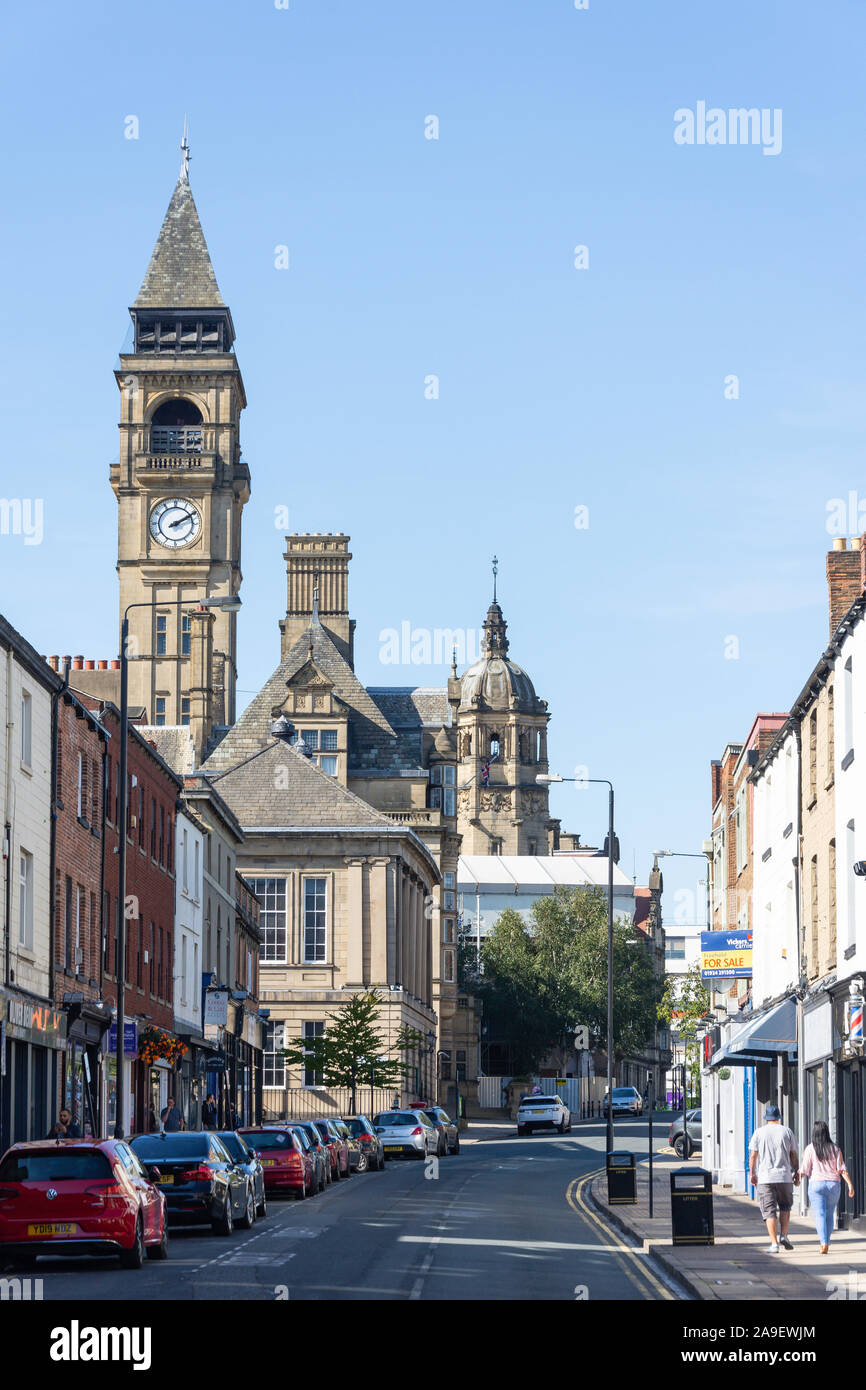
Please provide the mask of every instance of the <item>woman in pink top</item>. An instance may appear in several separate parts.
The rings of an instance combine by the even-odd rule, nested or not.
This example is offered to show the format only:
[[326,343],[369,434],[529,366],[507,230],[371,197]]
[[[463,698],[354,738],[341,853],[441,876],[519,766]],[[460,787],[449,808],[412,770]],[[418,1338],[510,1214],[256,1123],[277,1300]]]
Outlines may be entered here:
[[854,1196],[854,1189],[840,1148],[833,1143],[826,1122],[818,1121],[813,1126],[812,1141],[806,1148],[799,1166],[799,1173],[809,1178],[809,1196],[823,1255],[828,1253],[836,1206],[841,1193],[841,1180],[844,1176],[850,1198]]

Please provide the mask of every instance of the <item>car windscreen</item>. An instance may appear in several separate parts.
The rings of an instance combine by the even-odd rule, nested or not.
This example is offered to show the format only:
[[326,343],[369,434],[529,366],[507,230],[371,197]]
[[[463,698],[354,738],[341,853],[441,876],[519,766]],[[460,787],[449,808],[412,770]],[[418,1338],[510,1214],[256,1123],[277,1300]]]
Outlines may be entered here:
[[361,1134],[369,1132],[368,1127],[361,1119],[349,1119],[346,1123],[352,1136],[356,1137]]
[[130,1146],[142,1161],[154,1163],[161,1159],[187,1159],[191,1158],[206,1159],[210,1156],[210,1145],[207,1135],[192,1133],[172,1133],[164,1135],[145,1135],[137,1136],[130,1142]]
[[99,1151],[68,1150],[59,1147],[55,1150],[12,1153],[7,1154],[0,1165],[0,1182],[48,1181],[53,1182],[74,1181],[84,1179],[110,1179],[113,1175],[112,1167],[106,1155]]
[[293,1150],[292,1136],[286,1131],[262,1131],[245,1136],[245,1141],[258,1151],[271,1150]]
[[614,1098],[622,1098],[633,1099],[635,1094],[633,1088],[614,1088],[612,1093]]
[[236,1162],[244,1163],[249,1161],[250,1155],[244,1143],[235,1132],[220,1132],[217,1136],[222,1142],[232,1159]]
[[302,1131],[304,1136],[313,1147],[323,1147],[323,1142],[319,1132],[314,1125],[300,1125],[296,1127]]
[[419,1117],[416,1113],[400,1112],[386,1112],[375,1117],[374,1123],[380,1127],[415,1127],[419,1122]]

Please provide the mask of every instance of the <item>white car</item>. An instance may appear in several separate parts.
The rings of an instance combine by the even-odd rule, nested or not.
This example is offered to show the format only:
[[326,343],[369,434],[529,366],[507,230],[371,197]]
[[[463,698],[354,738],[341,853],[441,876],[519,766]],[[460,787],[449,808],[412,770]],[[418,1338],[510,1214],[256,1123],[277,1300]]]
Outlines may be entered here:
[[549,1127],[561,1133],[571,1132],[571,1112],[558,1095],[529,1095],[520,1102],[517,1119],[517,1135],[529,1134],[536,1128]]
[[428,1156],[439,1154],[439,1132],[423,1111],[398,1111],[380,1112],[373,1117],[372,1123],[376,1134],[381,1141],[386,1159],[400,1156],[424,1159]]

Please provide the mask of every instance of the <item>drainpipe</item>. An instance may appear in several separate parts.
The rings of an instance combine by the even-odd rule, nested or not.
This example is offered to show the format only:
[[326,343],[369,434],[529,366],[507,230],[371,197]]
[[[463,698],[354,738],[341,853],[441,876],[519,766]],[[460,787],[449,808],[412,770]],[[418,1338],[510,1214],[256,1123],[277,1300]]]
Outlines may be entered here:
[[[806,983],[804,964],[803,925],[801,897],[802,885],[802,751],[800,722],[798,718],[794,724],[794,730],[797,759],[797,795],[796,852],[792,862],[794,869],[794,897],[797,959],[796,1014],[798,1129],[797,1137],[798,1157],[802,1157],[804,1151],[805,1101],[805,1075],[803,1063],[803,999]],[[798,1190],[798,1212],[801,1216],[806,1214],[806,1183],[801,1179]]]
[[51,766],[51,806],[49,864],[49,997],[52,1003],[56,1003],[55,968],[56,953],[55,944],[56,920],[56,828],[58,813],[58,780],[57,775],[59,732],[59,718],[60,706],[69,685],[69,668],[68,663],[64,668],[61,686],[52,696]]

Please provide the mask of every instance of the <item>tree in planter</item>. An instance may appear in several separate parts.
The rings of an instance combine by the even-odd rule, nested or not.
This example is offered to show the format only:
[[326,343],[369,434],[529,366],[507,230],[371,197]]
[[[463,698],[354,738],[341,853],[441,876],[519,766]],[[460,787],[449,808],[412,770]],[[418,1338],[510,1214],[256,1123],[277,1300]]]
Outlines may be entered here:
[[292,1066],[303,1067],[321,1075],[326,1087],[350,1089],[353,1114],[357,1108],[357,1088],[362,1083],[390,1087],[402,1082],[412,1068],[397,1055],[423,1045],[424,1035],[418,1030],[403,1025],[390,1048],[382,1034],[380,1021],[382,1002],[376,990],[354,994],[328,1021],[324,1032],[316,1038],[295,1038],[283,1050],[286,1061]]
[[686,1057],[686,1090],[691,1089],[692,1100],[699,1093],[700,1077],[700,1059],[696,1048],[689,1059],[688,1055],[689,1045],[694,1043],[699,1023],[710,1009],[710,991],[702,980],[698,967],[694,966],[683,975],[667,977],[661,1000],[658,1005],[658,1018],[670,1028],[675,1027],[684,1045]]

